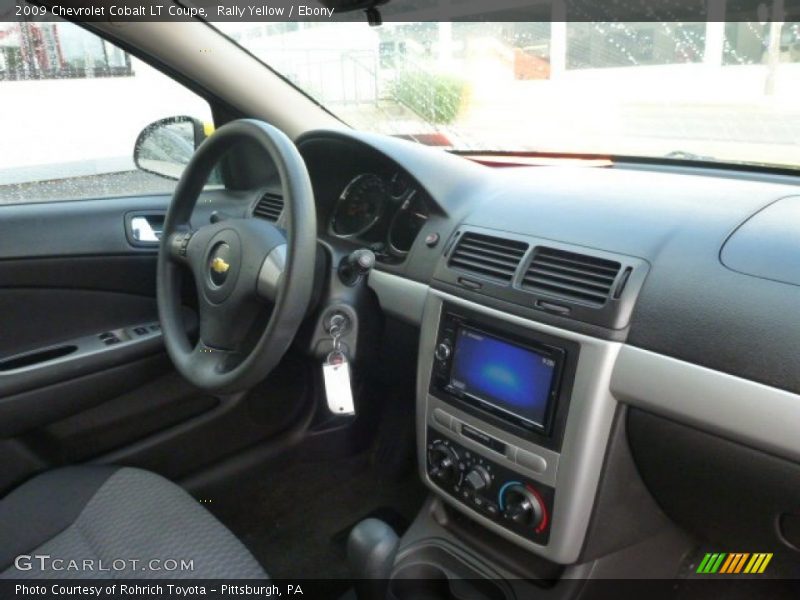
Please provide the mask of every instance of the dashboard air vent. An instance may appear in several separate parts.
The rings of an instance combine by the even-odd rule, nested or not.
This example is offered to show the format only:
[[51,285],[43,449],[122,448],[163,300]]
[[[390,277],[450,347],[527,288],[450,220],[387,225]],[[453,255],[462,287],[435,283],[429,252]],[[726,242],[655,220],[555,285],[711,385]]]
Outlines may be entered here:
[[615,280],[621,267],[621,263],[591,256],[539,246],[534,249],[532,258],[521,284],[523,289],[536,292],[540,292],[565,299],[600,306],[604,305],[610,294]]
[[281,195],[269,192],[266,192],[261,198],[253,209],[253,216],[264,219],[269,221],[276,222],[282,212],[284,205],[284,201]]
[[511,282],[518,267],[528,247],[528,243],[470,232],[465,232],[458,242],[449,260],[449,266],[503,282]]

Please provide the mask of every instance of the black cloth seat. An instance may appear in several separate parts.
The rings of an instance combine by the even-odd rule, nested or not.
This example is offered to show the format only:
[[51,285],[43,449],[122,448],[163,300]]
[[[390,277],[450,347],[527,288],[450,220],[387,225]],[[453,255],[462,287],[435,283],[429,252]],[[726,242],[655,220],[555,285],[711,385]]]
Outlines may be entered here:
[[[80,466],[59,469],[39,475],[13,491],[0,501],[0,578],[252,578],[266,578],[266,573],[240,541],[221,523],[180,487],[154,473],[129,467]],[[48,554],[48,559],[36,558]]]

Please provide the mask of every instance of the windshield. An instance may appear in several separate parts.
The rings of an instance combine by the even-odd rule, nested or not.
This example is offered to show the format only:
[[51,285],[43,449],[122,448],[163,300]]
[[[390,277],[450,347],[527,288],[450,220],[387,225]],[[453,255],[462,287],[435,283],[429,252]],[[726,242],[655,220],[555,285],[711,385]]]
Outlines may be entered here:
[[528,151],[547,153],[619,155],[765,164],[800,167],[800,23],[715,22],[703,23],[387,23],[377,28],[358,23],[217,23],[222,31],[355,128],[390,134],[459,150]]

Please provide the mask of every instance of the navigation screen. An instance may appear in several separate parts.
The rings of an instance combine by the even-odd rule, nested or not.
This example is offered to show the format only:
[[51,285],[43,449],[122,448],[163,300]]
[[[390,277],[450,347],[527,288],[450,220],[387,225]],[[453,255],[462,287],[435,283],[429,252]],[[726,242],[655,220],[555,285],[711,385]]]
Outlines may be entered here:
[[557,363],[553,358],[526,348],[489,336],[479,331],[462,327],[457,334],[451,373],[451,386],[471,397],[541,427],[545,426],[549,398]]

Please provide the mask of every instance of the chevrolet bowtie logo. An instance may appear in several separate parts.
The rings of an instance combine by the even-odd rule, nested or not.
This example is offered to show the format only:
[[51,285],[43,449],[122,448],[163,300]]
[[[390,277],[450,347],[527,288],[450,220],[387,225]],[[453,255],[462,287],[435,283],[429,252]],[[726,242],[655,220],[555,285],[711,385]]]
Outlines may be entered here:
[[220,274],[226,273],[229,270],[230,266],[226,261],[219,257],[215,257],[212,261],[210,266],[213,271]]

